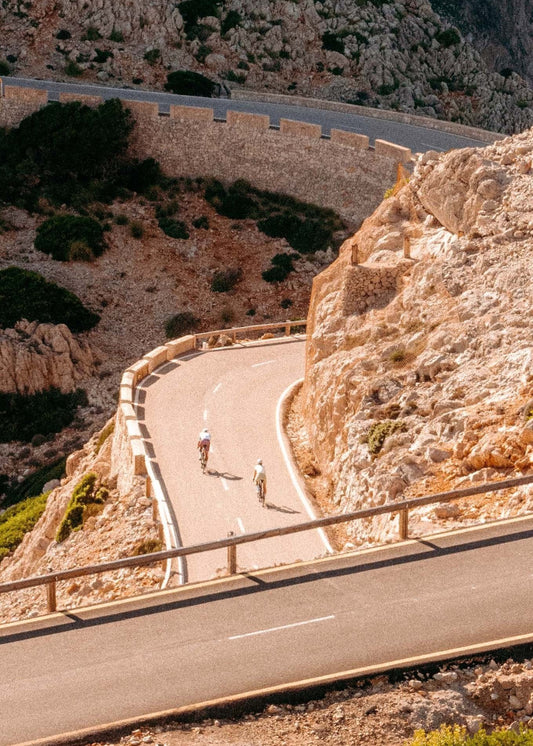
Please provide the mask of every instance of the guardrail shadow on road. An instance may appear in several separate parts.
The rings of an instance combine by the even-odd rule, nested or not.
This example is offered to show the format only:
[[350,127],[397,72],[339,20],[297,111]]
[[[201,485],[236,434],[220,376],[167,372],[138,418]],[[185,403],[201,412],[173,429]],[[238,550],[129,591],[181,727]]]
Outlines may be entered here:
[[[399,556],[367,560],[368,554],[356,553],[326,558],[286,568],[273,568],[256,573],[241,573],[233,578],[210,581],[217,585],[232,584],[240,587],[205,592],[205,588],[192,586],[164,592],[165,596],[175,594],[182,598],[165,600],[158,591],[156,598],[151,598],[151,594],[119,602],[122,609],[126,603],[142,604],[141,608],[117,611],[104,607],[96,609],[58,612],[53,621],[45,620],[28,621],[27,624],[36,624],[38,628],[3,634],[0,626],[0,645],[18,641],[56,634],[70,630],[91,628],[135,618],[149,617],[155,614],[177,611],[184,608],[234,599],[335,578],[358,575],[364,572],[376,571],[397,566],[407,566],[415,562],[446,557],[485,548],[531,539],[533,535],[533,528],[525,529],[519,527],[504,535],[468,539],[462,534],[436,535],[433,542],[415,540],[400,547],[382,547],[371,552],[402,551]],[[482,531],[498,526],[497,521],[472,530]],[[89,618],[83,618],[84,613],[94,615]],[[531,520],[531,516],[526,516],[520,520]],[[339,566],[331,567],[332,562]]]

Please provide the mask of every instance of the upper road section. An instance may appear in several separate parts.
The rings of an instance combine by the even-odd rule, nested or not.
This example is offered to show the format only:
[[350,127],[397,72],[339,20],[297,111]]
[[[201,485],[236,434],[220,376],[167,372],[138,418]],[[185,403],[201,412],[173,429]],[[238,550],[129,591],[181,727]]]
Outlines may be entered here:
[[4,84],[17,86],[43,89],[48,91],[50,100],[58,100],[60,92],[80,93],[86,95],[98,95],[105,99],[117,97],[122,99],[158,103],[162,112],[168,112],[171,104],[196,106],[213,108],[215,117],[224,120],[228,109],[269,115],[273,124],[278,124],[281,118],[307,122],[321,125],[326,135],[332,128],[364,134],[370,138],[371,145],[375,139],[383,139],[409,148],[414,152],[424,152],[428,150],[445,151],[451,149],[486,145],[481,141],[441,131],[383,119],[378,119],[345,112],[332,111],[324,109],[250,101],[182,96],[161,92],[143,90],[37,80],[10,77],[4,79]]

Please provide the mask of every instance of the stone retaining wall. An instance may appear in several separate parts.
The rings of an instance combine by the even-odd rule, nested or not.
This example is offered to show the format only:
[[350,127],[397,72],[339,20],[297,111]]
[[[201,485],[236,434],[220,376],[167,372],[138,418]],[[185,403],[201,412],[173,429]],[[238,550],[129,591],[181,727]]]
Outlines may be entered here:
[[[161,115],[157,104],[125,100],[137,123],[132,139],[132,154],[140,158],[155,157],[166,173],[173,176],[216,178],[228,183],[242,178],[260,189],[285,193],[302,200],[334,209],[355,228],[380,204],[386,190],[395,183],[397,164],[411,161],[411,150],[383,141],[376,142],[376,148],[370,148],[368,137],[334,129],[330,139],[323,138],[320,125],[281,119],[279,128],[271,128],[268,115],[228,111],[227,122],[214,121],[213,109],[209,107],[170,106],[170,115]],[[0,126],[12,126],[47,102],[46,91],[11,86],[4,81],[3,96],[0,100]],[[95,107],[102,100],[96,96],[69,94],[61,94],[61,101],[80,100]]]

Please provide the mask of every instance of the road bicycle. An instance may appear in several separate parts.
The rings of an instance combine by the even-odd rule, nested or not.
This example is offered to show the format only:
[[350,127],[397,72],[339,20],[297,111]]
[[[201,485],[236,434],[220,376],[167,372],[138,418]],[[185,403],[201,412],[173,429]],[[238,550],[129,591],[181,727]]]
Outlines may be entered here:
[[203,473],[205,473],[207,465],[208,457],[208,453],[206,448],[200,447],[199,450],[199,457],[201,468]]
[[260,480],[256,482],[256,489],[259,502],[264,508],[265,505],[265,494],[264,481]]

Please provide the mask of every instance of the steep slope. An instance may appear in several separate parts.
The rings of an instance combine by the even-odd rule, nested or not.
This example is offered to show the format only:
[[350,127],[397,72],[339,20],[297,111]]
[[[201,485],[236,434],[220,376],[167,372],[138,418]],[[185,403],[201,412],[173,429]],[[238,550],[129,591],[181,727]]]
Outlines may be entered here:
[[[410,183],[380,205],[355,236],[344,244],[338,259],[314,280],[309,317],[306,375],[300,405],[316,469],[321,472],[319,493],[343,510],[375,505],[413,495],[530,471],[533,465],[533,383],[532,314],[533,182],[531,177],[533,130],[481,150],[466,149],[443,155],[429,152],[420,158]],[[448,515],[466,519],[484,514],[503,515],[533,505],[533,491],[527,489],[495,497],[485,509],[483,500],[449,509]],[[388,517],[353,529],[359,540],[384,539],[397,530]],[[426,527],[437,517],[432,509],[420,517]]]
[[[481,21],[476,5],[463,23],[464,37],[425,0],[399,0],[395,2],[334,0],[315,1],[249,0],[189,0],[171,5],[160,1],[116,4],[113,0],[59,0],[55,5],[42,0],[23,5],[16,0],[6,0],[0,9],[0,59],[5,58],[4,66],[16,75],[65,79],[80,77],[87,80],[161,88],[170,69],[191,69],[206,74],[227,88],[243,85],[251,89],[293,93],[417,113],[510,133],[524,129],[533,123],[533,92],[517,74],[493,72],[469,41],[469,19]],[[513,30],[526,11],[525,7],[510,26],[503,24],[500,28]],[[527,73],[529,50],[523,41],[523,69]],[[504,30],[505,44],[513,44]]]

